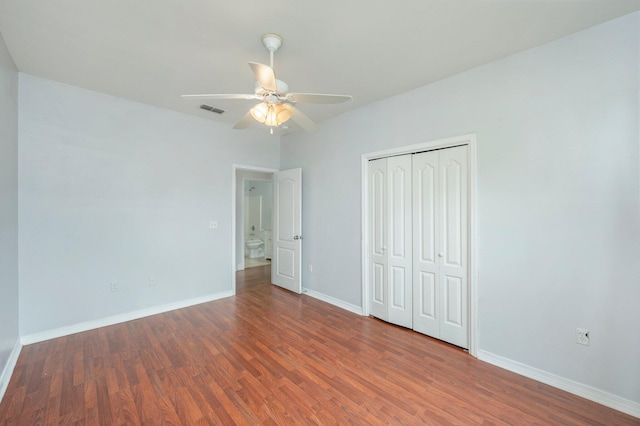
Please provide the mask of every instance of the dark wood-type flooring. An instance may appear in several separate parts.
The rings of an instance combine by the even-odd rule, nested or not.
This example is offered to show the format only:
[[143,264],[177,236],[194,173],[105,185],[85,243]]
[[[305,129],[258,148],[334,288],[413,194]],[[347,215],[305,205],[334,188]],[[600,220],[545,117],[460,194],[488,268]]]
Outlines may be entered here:
[[269,266],[248,269],[238,274],[238,296],[51,340],[24,347],[0,407],[0,425],[98,424],[103,425],[138,424],[158,425],[237,424],[395,424],[456,424],[561,425],[566,424],[639,425],[640,420],[474,359],[462,350],[406,329],[351,313],[304,295],[293,294],[269,284]]

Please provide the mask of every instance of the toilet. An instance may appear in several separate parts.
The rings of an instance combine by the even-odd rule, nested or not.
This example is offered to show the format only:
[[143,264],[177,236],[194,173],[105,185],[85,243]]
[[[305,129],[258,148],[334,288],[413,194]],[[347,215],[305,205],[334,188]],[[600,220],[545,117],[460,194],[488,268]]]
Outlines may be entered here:
[[245,246],[248,252],[248,258],[258,258],[264,256],[264,242],[260,240],[249,240],[245,242]]

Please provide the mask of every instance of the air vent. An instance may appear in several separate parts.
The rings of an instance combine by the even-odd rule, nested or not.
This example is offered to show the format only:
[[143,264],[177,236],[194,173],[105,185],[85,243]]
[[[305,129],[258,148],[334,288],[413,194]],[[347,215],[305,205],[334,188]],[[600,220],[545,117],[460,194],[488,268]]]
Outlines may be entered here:
[[201,109],[219,114],[223,114],[225,111],[221,109],[217,108],[205,104],[203,104],[199,106]]

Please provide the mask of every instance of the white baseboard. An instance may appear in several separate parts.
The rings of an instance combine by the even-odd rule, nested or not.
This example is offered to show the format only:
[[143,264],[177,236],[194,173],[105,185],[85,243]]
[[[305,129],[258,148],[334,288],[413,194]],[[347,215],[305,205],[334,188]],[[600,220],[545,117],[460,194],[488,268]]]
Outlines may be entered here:
[[607,392],[536,368],[482,350],[478,350],[478,359],[504,369],[549,385],[622,412],[638,418],[640,418],[640,403],[635,402]]
[[131,312],[116,315],[72,325],[27,335],[21,337],[20,342],[22,345],[26,345],[81,332],[112,325],[174,310],[233,296],[233,292],[230,290],[213,294],[143,309]]
[[307,288],[303,288],[302,292],[307,295],[338,307],[357,314],[362,316],[362,308],[358,306],[354,305],[348,303],[327,295],[315,291]]
[[19,339],[16,342],[14,347],[0,376],[0,401],[2,401],[15,367],[22,348],[22,345]]

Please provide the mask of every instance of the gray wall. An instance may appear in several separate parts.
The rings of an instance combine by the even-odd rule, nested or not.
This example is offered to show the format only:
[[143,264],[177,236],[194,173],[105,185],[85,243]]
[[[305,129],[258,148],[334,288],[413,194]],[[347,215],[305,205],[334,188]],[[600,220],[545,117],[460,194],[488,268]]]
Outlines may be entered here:
[[[281,168],[303,167],[303,286],[355,305],[361,305],[361,156],[365,153],[471,133],[478,136],[479,307],[479,349],[633,400],[640,403],[640,340],[637,329],[640,322],[640,197],[639,120],[639,45],[640,13],[635,13],[531,50],[486,65],[436,83],[347,113],[324,123],[316,134],[296,133],[282,138]],[[575,327],[591,330],[591,347],[575,344]],[[308,273],[308,264],[313,263],[313,273]]]
[[[11,352],[18,341],[19,334],[18,315],[18,136],[18,72],[0,34],[0,378],[7,381],[9,377],[2,377],[2,373],[7,365]],[[4,382],[0,382],[0,397],[2,392]]]
[[[21,334],[27,335],[156,306],[232,290],[232,174],[232,163],[278,168],[279,163],[279,141],[269,135],[234,130],[228,125],[153,107],[21,74],[20,83],[20,238],[20,312]],[[118,282],[119,291],[113,294],[109,288],[112,281]],[[218,220],[218,229],[209,229],[210,220]],[[157,286],[148,286],[150,276],[156,277]]]

